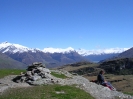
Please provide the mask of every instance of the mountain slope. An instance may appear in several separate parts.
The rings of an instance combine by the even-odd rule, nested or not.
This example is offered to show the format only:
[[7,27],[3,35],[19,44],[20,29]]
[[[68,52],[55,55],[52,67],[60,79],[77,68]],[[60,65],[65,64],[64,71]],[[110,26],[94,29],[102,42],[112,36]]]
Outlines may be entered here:
[[45,64],[47,65],[45,66],[51,67],[60,66],[65,64],[72,63],[79,61],[85,60],[84,58],[77,53],[76,52],[66,53],[65,54],[61,53],[52,53],[54,54],[49,53],[37,52],[36,53],[30,52],[16,53],[12,54],[7,52],[5,54],[11,57],[16,60],[26,64],[28,65],[32,63],[38,61],[36,62],[41,62]]
[[122,57],[125,58],[125,57],[129,58],[133,58],[133,47],[129,49],[122,53],[118,55],[118,57]]
[[25,69],[26,67],[26,65],[13,59],[6,55],[2,53],[0,53],[0,67],[1,69],[8,68],[21,69]]

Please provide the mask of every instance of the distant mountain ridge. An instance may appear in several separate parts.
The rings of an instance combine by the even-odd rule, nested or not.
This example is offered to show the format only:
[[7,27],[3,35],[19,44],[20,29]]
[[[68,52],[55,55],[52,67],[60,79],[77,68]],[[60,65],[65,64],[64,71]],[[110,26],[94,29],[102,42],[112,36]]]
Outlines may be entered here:
[[68,52],[60,53],[62,52],[58,53],[54,53],[44,52],[38,49],[31,49],[27,47],[17,44],[13,44],[6,42],[2,43],[0,45],[0,52],[5,54],[10,57],[13,58],[13,59],[28,65],[32,63],[38,61],[36,62],[41,62],[45,64],[50,68],[51,67],[59,66],[70,63],[79,62],[77,61],[82,61],[86,60],[83,56],[79,55],[76,51],[71,50]]
[[18,44],[13,44],[8,42],[4,42],[0,44],[0,52],[3,53],[17,61],[21,62],[27,65],[28,65],[36,61],[42,62],[46,64],[47,66],[52,67],[57,66],[61,66],[63,65],[72,63],[82,61],[89,61],[87,60],[94,61],[100,61],[105,59],[108,58],[117,56],[118,54],[125,51],[129,49],[130,48],[114,48],[102,50],[90,50],[80,49],[76,50],[71,47],[65,48],[67,49],[57,48],[45,48],[42,50],[35,48],[36,49],[26,47]]
[[105,54],[97,55],[93,55],[83,56],[86,58],[90,60],[91,61],[95,62],[95,63],[108,59],[116,57],[120,54],[118,53],[113,53],[109,54]]
[[81,55],[82,56],[83,56],[87,59],[94,62],[99,62],[99,61],[114,57],[116,57],[121,53],[129,49],[130,48],[113,48],[107,49],[101,50],[103,49],[95,50],[89,50],[81,49],[75,50],[71,47],[70,47],[66,49],[56,48],[44,48],[43,52],[44,50],[44,52],[53,53],[59,52],[60,53],[67,53],[65,52],[69,53],[70,51],[74,51]]
[[108,54],[112,54],[113,53],[114,54],[121,53],[129,49],[130,48],[111,48],[107,49],[102,49],[94,50],[90,50],[80,49],[76,51],[81,55],[85,56],[92,55],[99,55]]
[[23,46],[18,44],[13,44],[8,42],[4,42],[0,44],[0,50],[2,53],[9,52],[15,53],[18,52],[20,53],[24,52],[28,52],[29,51],[34,52],[41,51],[45,53],[67,53],[72,52],[74,51],[83,56],[93,55],[97,55],[110,54],[115,53],[113,54],[117,53],[121,53],[129,49],[130,48],[116,48],[104,49],[92,50],[78,49],[77,50],[72,48],[73,47],[69,47],[65,49],[60,48],[56,48],[48,47],[50,48],[45,48],[42,50],[41,50],[37,48],[34,49]]

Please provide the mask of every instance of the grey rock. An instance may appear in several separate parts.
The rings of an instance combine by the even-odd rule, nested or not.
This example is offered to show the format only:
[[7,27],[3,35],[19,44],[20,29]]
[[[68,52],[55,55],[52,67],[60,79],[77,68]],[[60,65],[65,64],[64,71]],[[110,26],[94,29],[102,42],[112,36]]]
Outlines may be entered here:
[[36,76],[32,76],[30,79],[34,81],[40,80],[42,78],[40,76],[34,75]]
[[31,64],[34,65],[38,66],[42,64],[41,62],[35,62]]
[[43,72],[50,74],[51,73],[49,69],[45,68],[43,68]]
[[26,74],[26,75],[31,77],[32,76],[32,72],[31,71],[27,71]]

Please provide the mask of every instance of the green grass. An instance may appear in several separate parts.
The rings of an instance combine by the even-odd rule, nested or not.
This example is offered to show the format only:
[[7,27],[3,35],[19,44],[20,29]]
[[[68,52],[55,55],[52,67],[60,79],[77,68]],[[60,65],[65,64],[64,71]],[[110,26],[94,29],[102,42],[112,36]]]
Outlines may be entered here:
[[124,94],[132,95],[133,97],[133,92],[124,92]]
[[[69,86],[65,85],[67,86],[53,85],[46,85],[48,86],[44,85],[46,86],[37,86],[25,88],[20,88],[7,90],[6,92],[1,95],[0,94],[0,99],[94,99],[90,94],[80,89],[73,86]],[[62,92],[64,93],[59,93],[59,94],[56,92]]]
[[51,76],[52,75],[58,78],[63,78],[61,79],[69,78],[63,74],[60,74],[55,72],[51,72]]
[[1,69],[0,72],[0,78],[2,78],[9,75],[18,75],[22,72],[25,72],[27,70],[23,70],[13,69]]

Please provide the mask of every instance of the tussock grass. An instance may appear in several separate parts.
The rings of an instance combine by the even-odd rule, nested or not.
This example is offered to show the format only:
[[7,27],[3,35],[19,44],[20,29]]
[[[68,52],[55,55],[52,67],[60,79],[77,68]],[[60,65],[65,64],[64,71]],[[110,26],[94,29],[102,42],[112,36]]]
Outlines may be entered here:
[[0,78],[2,78],[9,75],[18,75],[22,72],[25,72],[27,70],[23,70],[13,69],[1,69],[0,72]]
[[0,94],[0,99],[94,99],[91,95],[84,91],[80,89],[75,87],[76,86],[69,86],[65,85],[67,86],[53,85],[45,85],[43,86],[37,86],[25,88],[20,88],[12,89],[8,90],[1,95]]
[[55,72],[51,72],[51,76],[52,75],[58,78],[63,78],[61,79],[69,78],[63,74],[60,74]]

